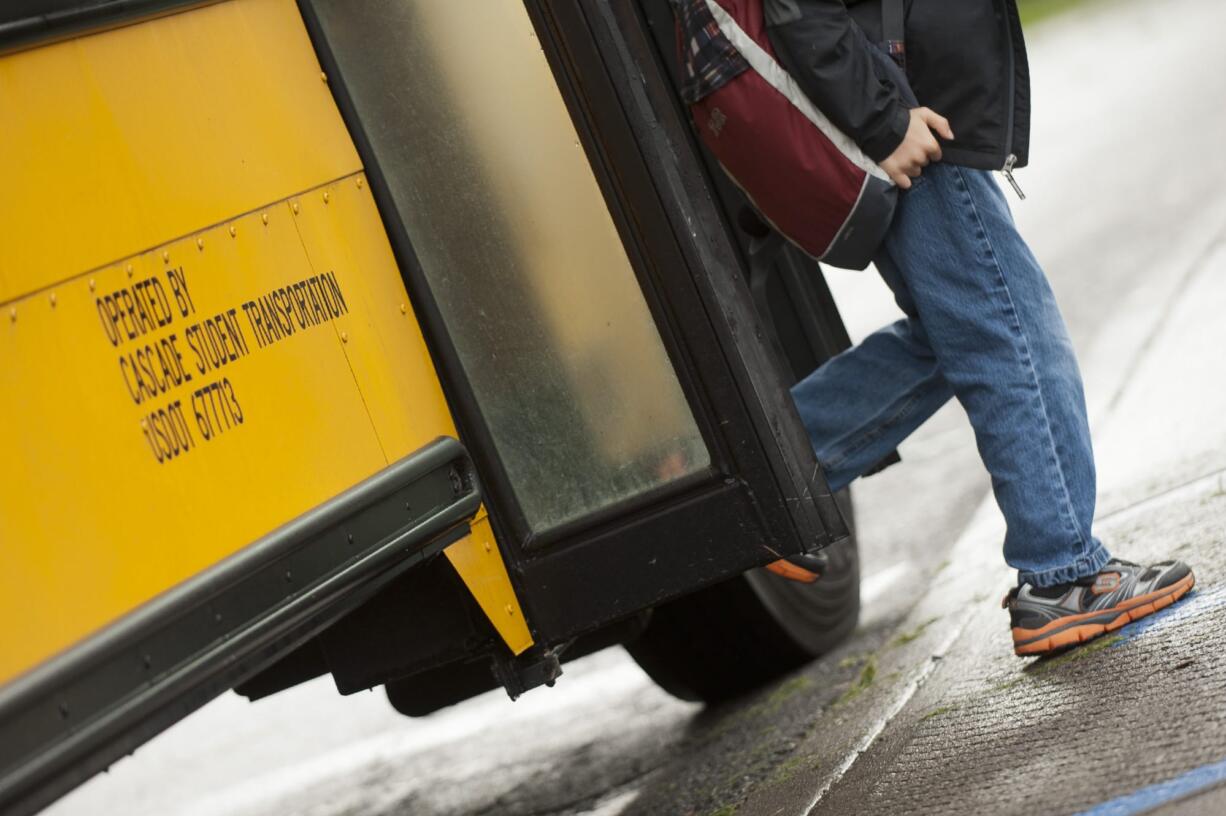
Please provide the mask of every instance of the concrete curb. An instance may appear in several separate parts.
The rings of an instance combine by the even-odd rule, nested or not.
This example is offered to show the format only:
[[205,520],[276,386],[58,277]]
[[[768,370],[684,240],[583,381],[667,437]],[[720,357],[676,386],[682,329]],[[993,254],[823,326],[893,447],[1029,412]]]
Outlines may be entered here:
[[[897,648],[885,647],[874,656],[875,675],[893,679],[865,690],[833,724],[856,723],[850,728],[838,728],[838,735],[820,734],[800,750],[833,758],[814,771],[800,774],[784,783],[756,791],[735,811],[739,814],[807,815],[817,810],[828,793],[850,772],[914,698],[966,630],[968,624],[983,614],[998,614],[996,599],[1012,582],[1011,572],[999,560],[1005,525],[991,495],[982,502],[949,554],[951,565],[933,578],[933,588],[906,616],[890,642],[908,639]],[[1210,259],[1226,245],[1226,199],[1217,201],[1171,242],[1177,247],[1167,262],[1129,296],[1120,312],[1100,331],[1084,361],[1090,413],[1096,439],[1106,438],[1116,445],[1127,445],[1129,429],[1114,427],[1113,414],[1133,389],[1146,387],[1133,376],[1178,327],[1166,323],[1198,284],[1204,285]],[[1141,494],[1126,490],[1101,502],[1110,510],[1097,520],[1115,526],[1130,518],[1145,516],[1149,509],[1222,488],[1222,472],[1188,474],[1185,470]],[[1226,347],[1226,328],[1222,328],[1223,341],[1218,347]]]

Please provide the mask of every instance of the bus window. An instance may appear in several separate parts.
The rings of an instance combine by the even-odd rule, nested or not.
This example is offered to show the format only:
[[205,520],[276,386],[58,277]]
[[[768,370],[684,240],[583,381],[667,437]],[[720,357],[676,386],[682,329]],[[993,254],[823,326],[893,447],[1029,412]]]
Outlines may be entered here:
[[710,466],[710,457],[521,0],[377,0],[363,4],[315,0],[313,7],[447,328],[528,524],[536,534]]

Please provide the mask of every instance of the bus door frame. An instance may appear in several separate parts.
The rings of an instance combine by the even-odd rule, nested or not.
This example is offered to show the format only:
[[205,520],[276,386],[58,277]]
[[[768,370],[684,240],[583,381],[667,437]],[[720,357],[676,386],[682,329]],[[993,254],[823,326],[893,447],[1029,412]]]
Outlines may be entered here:
[[651,37],[632,4],[584,0],[523,0],[711,458],[711,467],[536,535],[521,510],[423,270],[355,104],[311,0],[297,0],[339,108],[355,142],[464,444],[475,462],[490,517],[535,640],[546,650],[673,598],[780,558],[824,547],[849,535],[847,526],[829,490],[789,395],[792,379],[755,310],[736,249],[672,95],[670,80],[657,63]]

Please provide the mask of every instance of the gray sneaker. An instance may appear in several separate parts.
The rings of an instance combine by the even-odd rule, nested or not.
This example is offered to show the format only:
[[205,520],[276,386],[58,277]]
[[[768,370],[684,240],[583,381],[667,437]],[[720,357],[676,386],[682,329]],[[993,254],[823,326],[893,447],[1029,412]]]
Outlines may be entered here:
[[1195,578],[1190,567],[1181,561],[1167,561],[1145,566],[1113,558],[1095,575],[1072,582],[1044,588],[1024,584],[1008,593],[1002,604],[1010,613],[1015,653],[1020,656],[1042,655],[1077,645],[1151,614],[1175,602],[1194,586]]

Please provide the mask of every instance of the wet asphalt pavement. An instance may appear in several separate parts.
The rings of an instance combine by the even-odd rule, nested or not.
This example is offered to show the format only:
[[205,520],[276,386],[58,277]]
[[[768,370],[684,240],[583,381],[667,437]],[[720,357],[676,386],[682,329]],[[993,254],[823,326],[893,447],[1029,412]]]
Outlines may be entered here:
[[[1173,555],[1194,563],[1199,587],[1177,606],[1079,650],[1041,661],[1014,658],[999,601],[1011,580],[998,555],[1002,528],[962,413],[951,405],[903,447],[904,464],[857,485],[856,501],[864,566],[864,615],[858,633],[827,658],[745,699],[710,711],[665,696],[617,649],[571,664],[556,689],[534,691],[513,705],[498,691],[416,722],[398,717],[378,692],[342,699],[321,679],[254,705],[231,695],[218,700],[46,811],[57,816],[105,814],[524,815],[1015,813],[1226,814],[1226,660],[1216,642],[1226,619],[1226,370],[1226,198],[1217,192],[1226,176],[1226,55],[1219,46],[1226,5],[1214,0],[1099,0],[1030,32],[1035,106],[1033,167],[1018,176],[1030,199],[1014,212],[1053,281],[1083,362],[1100,465],[1099,536],[1119,555],[1136,561]],[[862,336],[895,316],[883,285],[871,276],[834,272],[831,280],[854,336]]]

